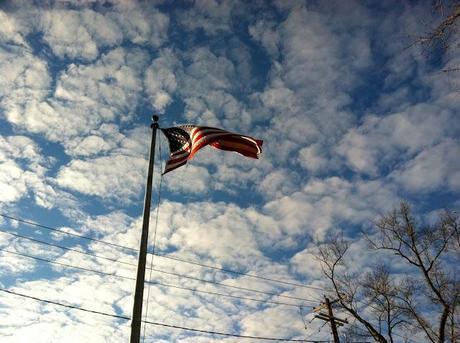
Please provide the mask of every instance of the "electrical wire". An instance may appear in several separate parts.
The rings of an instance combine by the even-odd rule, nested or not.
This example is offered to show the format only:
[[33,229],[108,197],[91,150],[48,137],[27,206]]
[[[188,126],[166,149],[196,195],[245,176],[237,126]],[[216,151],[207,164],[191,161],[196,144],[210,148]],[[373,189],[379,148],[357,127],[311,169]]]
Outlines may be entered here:
[[[162,270],[151,268],[151,271],[157,272],[178,277],[182,277],[205,283],[209,283],[235,289],[252,292],[259,293],[271,296],[275,296],[304,301],[305,302],[311,302],[316,303],[316,300],[312,299],[308,299],[283,295],[275,293],[266,292],[258,290],[225,284],[209,280],[202,279],[181,274],[177,273],[169,272]],[[21,253],[8,251],[4,249],[0,249],[0,251],[4,251],[8,253],[15,254],[25,257],[34,258],[41,261],[56,264],[67,267],[80,269],[86,271],[90,271],[104,275],[110,276],[114,276],[124,278],[132,279],[134,278],[125,277],[115,274],[108,273],[86,268],[74,266],[63,263],[50,260]],[[116,262],[121,262],[119,261],[108,258],[98,255],[94,255],[86,252],[82,252],[78,250],[69,248],[35,239],[25,236],[5,231],[0,229],[1,232],[6,233],[19,238],[24,239],[30,240],[37,243],[40,243],[67,250],[78,252],[85,255],[94,257],[107,259]],[[126,262],[122,262],[129,265],[135,266],[136,265]]]
[[114,277],[118,278],[131,280],[135,280],[135,278],[131,277],[114,274],[88,268],[73,265],[60,262],[40,257],[30,255],[23,253],[10,251],[5,249],[0,248],[0,251],[19,256],[37,260],[39,261],[53,264],[68,268],[71,268],[88,272],[99,274],[101,275]]
[[[63,263],[21,253],[7,250],[1,248],[0,250],[10,254],[18,255],[24,257],[35,259],[40,261],[59,265],[64,267],[73,268],[96,273],[108,276],[111,276],[130,280],[134,280],[134,278],[129,277],[116,274],[107,273],[92,269],[85,268]],[[202,290],[164,284],[158,282],[154,282],[150,281],[145,283],[152,284],[156,284],[169,287],[182,289],[200,293],[204,293],[223,296],[226,297],[235,298],[252,301],[256,301],[275,304],[280,305],[292,306],[296,307],[299,305],[273,301],[263,300],[237,296],[207,291]],[[84,253],[84,255],[92,256],[100,258],[105,258],[102,256],[93,255],[88,253]],[[29,239],[29,238],[25,236],[13,234],[11,235],[21,238]],[[34,239],[30,239],[35,242],[40,243],[47,243]],[[51,245],[58,248],[66,248],[55,244]],[[303,301],[307,301],[304,298]],[[313,299],[311,302],[314,303]],[[81,252],[77,250],[76,252]],[[5,232],[1,230],[0,231]]]
[[[272,304],[289,306],[298,307],[298,304],[293,304],[275,301],[258,299],[215,292],[214,292],[174,285],[163,283],[156,281],[148,281],[145,283],[156,285],[173,288],[199,293],[207,294],[231,298]],[[10,250],[0,249],[0,251],[19,256],[34,259],[39,261],[58,265],[64,267],[70,268],[96,273],[101,275],[130,280],[135,280],[135,278],[105,272],[91,269],[68,264],[55,261],[22,253],[9,251]]]
[[[220,332],[193,328],[157,322],[149,321],[142,321],[145,323],[152,325],[176,329],[192,332],[205,333],[205,334],[241,338],[245,339],[264,340],[274,341],[293,342],[313,342],[317,343],[328,342],[323,340],[309,340],[309,341],[301,339],[291,339],[285,338],[269,337],[242,335]],[[131,320],[131,318],[127,317],[84,308],[49,300],[25,294],[1,288],[0,287],[0,291],[6,293],[17,296],[45,303],[76,310],[119,319],[126,320]]]
[[[208,280],[177,273],[171,272],[149,267],[150,270],[158,273],[180,277],[204,283],[208,283],[234,289],[262,294],[270,296],[275,296],[295,300],[299,300],[305,302],[315,303],[318,301],[314,299],[309,299],[285,295],[249,288],[232,285],[228,285],[223,283],[210,280]],[[132,280],[134,278],[123,277],[119,275],[99,271],[70,265],[63,263],[50,260],[21,253],[13,252],[2,249],[0,251],[4,251],[12,254],[16,254],[25,257],[34,258],[42,261],[56,264],[67,267],[74,268],[86,271],[90,271],[104,275],[113,276],[131,279]],[[1,232],[7,233],[22,239],[27,239],[38,243],[42,243],[66,250],[74,251],[89,256],[100,258],[104,258],[113,261],[113,259],[103,257],[99,255],[95,255],[55,244],[50,243],[13,233],[7,232],[0,229]],[[136,265],[125,262],[123,263],[134,266]]]
[[318,290],[323,291],[327,289],[323,288],[314,286],[304,285],[287,281],[284,281],[265,277],[247,273],[241,272],[209,265],[187,260],[172,256],[155,253],[155,255],[161,257],[182,262],[199,266],[206,268],[218,270],[227,273],[229,273],[255,278],[278,283],[292,286]]
[[153,285],[158,285],[168,287],[185,290],[193,292],[208,294],[213,295],[226,297],[244,300],[265,303],[295,307],[297,308],[298,306],[297,304],[293,304],[287,303],[268,300],[264,300],[245,297],[226,294],[196,289],[189,288],[175,285],[166,284],[155,281],[153,281],[149,282]]
[[[318,290],[323,291],[327,291],[328,289],[315,286],[305,285],[297,283],[275,279],[237,271],[233,270],[205,264],[173,256],[157,253],[153,252],[154,255],[163,258],[178,261],[202,267],[221,271],[222,272],[235,274],[263,280],[292,286],[305,288]],[[0,212],[0,216],[6,218],[22,223],[53,231],[96,242],[109,245],[115,247],[124,249],[132,251],[137,253],[139,251],[133,248],[105,241],[82,235],[66,232],[66,231],[40,224],[30,221],[8,215],[1,213]],[[147,253],[152,254],[152,251]]]
[[208,280],[203,279],[182,274],[171,272],[166,271],[153,268],[153,271],[165,274],[189,279],[200,282],[213,284],[239,290],[246,291],[263,294],[271,296],[275,296],[280,297],[296,300],[298,300],[317,303],[317,301],[312,299],[308,299],[280,294],[268,292],[258,290],[239,286],[229,285],[219,282]]
[[48,300],[25,294],[1,288],[0,287],[0,291],[3,292],[14,295],[26,298],[35,300],[41,302],[51,304],[68,308],[81,311],[87,312],[100,315],[126,320],[130,320],[130,318],[125,316],[116,315],[94,310],[92,310],[76,306],[68,304],[64,304],[59,302]]
[[37,243],[49,246],[58,248],[64,250],[73,252],[93,257],[101,259],[104,259],[113,262],[127,265],[132,266],[136,266],[135,264],[128,262],[126,262],[111,258],[95,254],[90,253],[76,249],[56,244],[33,238],[15,233],[5,230],[0,228],[0,232],[19,238],[28,240]]
[[146,321],[145,323],[149,324],[178,329],[195,332],[204,333],[212,335],[217,335],[221,336],[234,337],[246,339],[263,340],[272,341],[295,342],[302,342],[325,343],[330,341],[319,340],[315,340],[309,341],[302,339],[289,339],[285,338],[263,337],[259,336],[241,335],[226,333],[219,332],[207,330],[196,329],[192,328],[188,328],[180,326],[172,325],[162,323]]
[[[157,282],[150,282],[147,284],[153,284],[161,286],[185,290],[198,293],[201,293],[238,299],[280,305],[299,307],[299,305],[273,301],[257,299],[213,292],[179,286]],[[123,276],[82,267],[76,266],[55,261],[22,253],[9,251],[1,248],[0,251],[45,262],[54,264],[66,267],[113,277],[131,280],[135,280],[135,278]],[[0,229],[1,232],[23,239],[26,239],[34,242],[51,246],[66,250],[75,252],[94,257],[108,260],[114,262],[135,266],[134,264],[113,259],[98,255],[88,253],[74,249],[43,241],[39,240]],[[233,288],[240,289],[240,287],[222,284],[207,280],[200,279],[174,273],[158,270],[151,268],[151,270],[180,277],[191,278],[197,281],[206,282]],[[260,292],[268,295],[293,298],[294,299],[309,302],[316,302],[313,300],[308,300],[306,299],[279,295],[275,293],[270,293],[242,288],[242,290],[251,291],[258,293]],[[89,312],[98,313],[97,311],[87,311]],[[395,333],[396,336],[403,337]]]
[[101,240],[91,237],[73,233],[41,224],[19,218],[14,217],[1,213],[0,212],[0,216],[8,219],[12,220],[29,225],[55,232],[57,232],[82,239],[88,240],[108,245],[115,247],[138,252],[136,249],[121,245]]

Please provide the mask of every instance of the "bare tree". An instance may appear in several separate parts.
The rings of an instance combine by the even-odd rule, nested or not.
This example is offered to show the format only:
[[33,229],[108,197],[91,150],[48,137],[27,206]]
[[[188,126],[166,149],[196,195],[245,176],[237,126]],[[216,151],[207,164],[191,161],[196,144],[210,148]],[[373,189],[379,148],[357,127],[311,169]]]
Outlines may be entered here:
[[[456,341],[458,322],[456,315],[460,294],[459,278],[460,246],[458,224],[458,216],[454,213],[446,211],[440,215],[439,220],[435,225],[419,226],[412,216],[408,203],[402,203],[399,209],[395,210],[379,219],[375,224],[375,231],[366,235],[371,249],[378,253],[388,253],[411,268],[409,275],[401,276],[384,264],[374,265],[371,271],[364,273],[350,273],[347,264],[346,254],[350,247],[350,242],[340,236],[336,236],[319,245],[317,257],[321,263],[324,274],[330,281],[341,308],[352,316],[369,334],[376,342],[394,342],[401,332],[422,332],[430,342]],[[436,313],[437,321],[427,318],[428,312],[431,317]]]
[[[445,53],[459,48],[460,44],[460,0],[432,0],[435,22],[427,27],[427,31],[415,38],[410,46],[418,45],[423,47],[424,52],[429,55],[439,52]],[[450,73],[460,71],[460,66],[451,66],[442,71]]]
[[419,37],[416,42],[425,46],[431,49],[439,47],[446,50],[452,47],[452,45],[456,43],[458,39],[459,29],[458,25],[460,18],[460,1],[456,0],[445,1],[441,0],[435,0],[433,3],[433,8],[436,13],[438,13],[438,21],[434,27],[430,29],[427,33]]

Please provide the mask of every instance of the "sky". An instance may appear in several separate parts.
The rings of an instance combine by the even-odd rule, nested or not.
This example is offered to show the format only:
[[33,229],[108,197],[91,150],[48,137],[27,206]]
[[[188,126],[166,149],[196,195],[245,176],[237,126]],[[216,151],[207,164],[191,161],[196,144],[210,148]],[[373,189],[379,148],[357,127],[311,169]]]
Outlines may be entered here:
[[[218,127],[265,140],[259,161],[209,147],[200,151],[186,166],[160,176],[169,151],[165,138],[158,134],[149,249],[181,261],[155,255],[148,277],[154,284],[146,289],[144,310],[148,306],[147,320],[177,326],[243,335],[300,339],[330,339],[330,331],[318,320],[312,321],[311,307],[321,302],[329,287],[314,256],[314,243],[340,231],[353,242],[351,253],[355,270],[369,270],[371,262],[385,262],[385,258],[368,254],[361,232],[371,228],[374,220],[407,199],[420,219],[430,221],[443,209],[458,209],[460,204],[460,73],[442,71],[460,65],[459,50],[433,54],[411,43],[436,21],[429,1],[180,1],[0,1],[0,213],[73,233],[68,235],[28,225],[4,217],[0,218],[0,285],[2,289],[114,315],[131,317],[137,260],[137,252],[74,236],[79,235],[136,249],[139,245],[152,113],[159,115],[160,128],[186,123]],[[5,293],[0,294],[0,342],[127,342],[130,321],[73,310]],[[147,324],[144,342],[241,342],[238,338],[215,336]],[[292,283],[296,286],[201,267],[184,260]],[[11,236],[11,232],[88,253],[84,254]],[[226,297],[208,292],[264,300],[272,303]],[[200,282],[198,278],[239,288]],[[13,253],[40,257],[41,261]],[[86,270],[67,267],[61,264],[77,266]]]

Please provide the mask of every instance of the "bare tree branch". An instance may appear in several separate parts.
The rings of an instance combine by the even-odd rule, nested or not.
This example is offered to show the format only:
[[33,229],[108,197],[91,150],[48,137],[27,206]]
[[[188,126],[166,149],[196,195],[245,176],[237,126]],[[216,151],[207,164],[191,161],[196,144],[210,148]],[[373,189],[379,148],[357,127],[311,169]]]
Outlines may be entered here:
[[[418,327],[432,343],[445,342],[448,334],[452,339],[457,336],[454,314],[460,300],[460,285],[458,273],[451,273],[451,267],[460,264],[460,245],[457,213],[446,211],[440,214],[438,222],[434,225],[420,226],[412,215],[409,204],[402,202],[399,208],[380,218],[375,224],[375,232],[364,234],[371,249],[382,253],[391,252],[412,268],[411,276],[394,276],[391,269],[381,264],[375,266],[370,272],[357,274],[349,272],[346,256],[351,244],[341,236],[336,236],[319,245],[317,258],[320,262],[324,274],[330,281],[341,308],[346,311],[356,319],[356,323],[360,323],[377,342],[394,342],[396,333],[405,328]],[[438,312],[438,322],[424,318],[427,304],[430,304],[430,314]],[[364,303],[365,307],[360,309],[357,303]]]

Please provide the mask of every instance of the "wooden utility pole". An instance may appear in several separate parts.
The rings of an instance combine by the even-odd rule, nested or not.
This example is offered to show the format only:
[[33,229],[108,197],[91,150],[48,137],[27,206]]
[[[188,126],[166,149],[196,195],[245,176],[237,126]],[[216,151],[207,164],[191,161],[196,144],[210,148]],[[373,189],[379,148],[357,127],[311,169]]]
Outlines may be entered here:
[[[330,301],[325,295],[325,303],[321,303],[318,307],[313,308],[313,312],[317,313],[314,317],[330,323],[334,340],[334,343],[340,343],[339,337],[338,335],[337,326],[343,326],[344,324],[348,324],[348,320],[334,317],[332,308],[332,304],[339,300]],[[322,312],[322,310],[327,310],[327,313]]]
[[327,307],[330,320],[331,328],[333,334],[334,342],[335,343],[340,343],[335,320],[333,313],[332,307],[330,302],[328,298],[326,297],[325,296],[326,307]]
[[159,117],[153,114],[151,127],[152,129],[152,133],[149,158],[148,172],[144,203],[143,218],[142,231],[140,245],[135,292],[132,318],[130,343],[140,343],[140,338],[142,315],[143,297],[145,277],[146,258],[147,252],[148,237],[150,213],[152,188],[153,172],[155,153],[156,132],[159,127],[158,123]]

